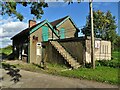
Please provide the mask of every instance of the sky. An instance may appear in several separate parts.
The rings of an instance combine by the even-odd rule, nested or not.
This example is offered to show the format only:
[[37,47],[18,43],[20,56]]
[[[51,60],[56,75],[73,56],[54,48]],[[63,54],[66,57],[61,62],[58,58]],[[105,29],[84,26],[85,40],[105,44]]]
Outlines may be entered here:
[[[41,19],[37,20],[37,24],[38,23],[43,20],[47,19],[50,22],[63,17],[69,15],[72,19],[78,28],[81,29],[84,25],[85,27],[86,21],[86,17],[88,16],[89,12],[89,4],[88,2],[84,2],[78,3],[74,2],[73,4],[68,5],[67,3],[59,2],[60,3],[56,2],[50,2],[48,3],[49,7],[42,9],[44,10],[44,14],[43,14]],[[31,18],[32,20],[34,16],[30,14],[30,9],[27,7],[23,7],[20,5],[18,5],[17,8],[18,12],[22,13],[24,17],[24,19],[21,23],[18,19],[15,18],[17,17],[11,17],[6,15],[4,16],[0,16],[0,47],[4,47],[10,45],[12,45],[12,41],[9,39],[21,31],[28,27],[28,22]],[[116,17],[116,23],[118,26],[118,2],[93,2],[93,10],[100,10],[104,12],[107,12],[109,10],[112,14],[112,15]],[[83,35],[82,34],[80,31],[79,36]],[[117,28],[117,32],[118,34],[118,30]]]

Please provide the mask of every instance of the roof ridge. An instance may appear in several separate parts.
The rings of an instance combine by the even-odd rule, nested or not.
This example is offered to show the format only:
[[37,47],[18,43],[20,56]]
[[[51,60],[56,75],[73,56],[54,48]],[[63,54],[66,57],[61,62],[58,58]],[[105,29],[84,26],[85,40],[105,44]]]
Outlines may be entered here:
[[57,25],[61,22],[68,17],[70,16],[68,15],[62,18],[57,19],[49,23],[53,26],[56,26]]
[[[45,20],[42,21],[38,23],[31,27],[29,27],[23,30],[11,38],[12,39],[20,35],[25,33],[29,34],[29,31],[38,25],[46,21],[49,21],[45,19]],[[60,19],[55,20],[52,22],[47,22],[50,23],[53,27],[57,25],[61,22],[68,17],[70,16],[68,15],[62,18],[58,18]]]
[[27,27],[27,28],[21,31],[11,38],[12,39],[17,36],[25,32],[26,33],[28,33],[31,29],[44,22],[45,21],[47,20],[44,20],[40,22],[31,27]]
[[52,22],[62,19],[64,19],[70,16],[68,15],[66,16],[65,16],[61,18],[57,19],[53,21]]

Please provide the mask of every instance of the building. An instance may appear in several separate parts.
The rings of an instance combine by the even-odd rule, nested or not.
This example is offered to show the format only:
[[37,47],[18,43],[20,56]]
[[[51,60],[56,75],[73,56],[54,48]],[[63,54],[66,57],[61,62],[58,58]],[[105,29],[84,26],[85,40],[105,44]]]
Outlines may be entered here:
[[[73,21],[70,17],[71,16],[67,16],[60,19],[56,20],[52,22],[47,22],[49,21],[45,20],[37,24],[36,25],[36,21],[32,20],[29,21],[29,27],[26,29],[17,34],[13,37],[11,38],[13,41],[13,51],[15,58],[17,58],[21,60],[23,60],[30,63],[40,64],[43,62],[50,62],[63,63],[73,68],[77,68],[79,67],[86,62],[90,63],[90,39],[85,39],[84,37],[78,38],[78,34],[79,30]],[[109,41],[97,40],[96,41],[97,44],[95,44],[96,49],[95,54],[96,52],[96,59],[98,60],[107,59],[105,60],[111,59],[111,44]],[[105,49],[104,47],[105,52],[103,54],[102,48],[100,48],[101,45],[104,46],[105,43]],[[108,50],[107,52],[105,51]],[[109,52],[109,56],[108,54]]]
[[[95,41],[95,50],[94,48],[95,52],[95,60],[111,60],[111,42],[110,41],[106,41],[99,38],[96,38]],[[85,59],[87,63],[91,62],[91,39],[89,38],[88,37],[85,41],[86,45],[86,49],[85,56],[86,59]]]

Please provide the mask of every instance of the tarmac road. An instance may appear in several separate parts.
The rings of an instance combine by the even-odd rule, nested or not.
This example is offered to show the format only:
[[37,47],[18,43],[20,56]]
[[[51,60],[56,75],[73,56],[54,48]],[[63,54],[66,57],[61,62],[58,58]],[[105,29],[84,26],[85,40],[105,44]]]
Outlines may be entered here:
[[118,88],[118,86],[104,83],[93,81],[86,80],[82,80],[78,79],[65,77],[57,76],[46,74],[33,72],[22,70],[20,70],[19,74],[22,76],[18,79],[21,80],[16,83],[13,81],[11,81],[12,77],[9,75],[5,73],[9,72],[3,69],[0,69],[0,79],[1,83],[0,85],[3,89],[3,87],[10,88]]

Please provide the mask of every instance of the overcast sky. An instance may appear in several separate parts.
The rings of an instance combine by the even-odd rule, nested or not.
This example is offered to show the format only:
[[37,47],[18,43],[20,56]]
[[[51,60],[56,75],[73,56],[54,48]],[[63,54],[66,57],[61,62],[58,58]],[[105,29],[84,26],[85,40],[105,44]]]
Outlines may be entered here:
[[[77,26],[77,27],[81,29],[85,24],[86,22],[86,17],[88,16],[89,10],[89,4],[88,2],[84,2],[83,4],[83,2],[79,4],[78,3],[74,3],[70,5],[69,5],[66,3],[59,3],[51,2],[53,3],[49,3],[49,7],[44,9],[44,14],[41,19],[37,20],[37,22],[39,22],[45,19],[47,19],[49,21],[53,21],[57,19],[61,18],[65,16],[70,15],[70,16],[73,20],[74,22]],[[0,16],[0,47],[4,47],[8,45],[11,45],[12,44],[10,38],[14,36],[14,35],[28,27],[28,20],[32,19],[33,17],[33,15],[30,15],[30,9],[29,11],[28,7],[21,7],[21,5],[18,5],[17,7],[19,12],[23,14],[25,18],[22,22],[21,22],[14,17],[10,17],[6,15],[4,16]],[[100,10],[105,12],[109,10],[111,11],[112,15],[116,17],[116,22],[118,25],[118,3],[116,2],[97,2],[93,3],[93,9],[96,10]],[[79,35],[82,35],[80,31]]]

